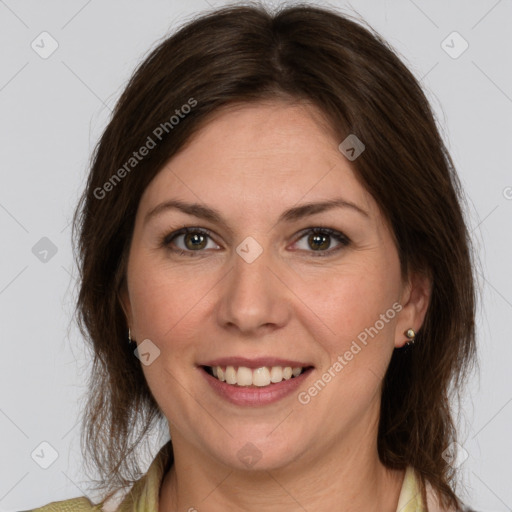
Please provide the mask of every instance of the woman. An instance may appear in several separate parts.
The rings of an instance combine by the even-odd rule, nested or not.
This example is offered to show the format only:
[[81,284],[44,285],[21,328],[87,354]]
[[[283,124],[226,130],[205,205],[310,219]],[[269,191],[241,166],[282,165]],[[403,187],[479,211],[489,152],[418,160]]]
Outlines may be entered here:
[[[82,331],[91,341],[95,356],[88,407],[84,414],[84,447],[102,477],[103,502],[94,506],[86,497],[52,504],[37,510],[224,510],[315,511],[320,510],[402,512],[467,510],[455,489],[456,433],[450,403],[451,392],[462,385],[475,358],[475,292],[471,244],[462,209],[464,199],[453,164],[438,132],[430,107],[416,79],[378,35],[336,12],[311,6],[294,6],[272,15],[260,7],[228,7],[195,19],[158,46],[140,66],[128,84],[97,147],[87,186],[75,216],[82,283],[77,305]],[[135,451],[159,419],[168,426],[170,437],[141,479]]]

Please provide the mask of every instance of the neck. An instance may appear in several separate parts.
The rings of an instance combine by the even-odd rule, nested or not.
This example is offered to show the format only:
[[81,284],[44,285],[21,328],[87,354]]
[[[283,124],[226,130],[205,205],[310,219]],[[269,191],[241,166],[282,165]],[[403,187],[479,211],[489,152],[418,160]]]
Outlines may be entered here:
[[340,436],[343,440],[319,450],[311,450],[315,455],[305,454],[292,464],[285,467],[268,470],[240,470],[231,468],[208,456],[191,445],[177,432],[172,432],[174,455],[174,463],[164,478],[160,492],[159,512],[206,510],[213,512],[222,512],[239,509],[249,512],[300,512],[316,510],[336,510],[342,512],[396,512],[404,471],[387,469],[379,460],[376,443],[368,444],[369,431],[374,430],[375,424],[365,432],[355,430],[348,435]]

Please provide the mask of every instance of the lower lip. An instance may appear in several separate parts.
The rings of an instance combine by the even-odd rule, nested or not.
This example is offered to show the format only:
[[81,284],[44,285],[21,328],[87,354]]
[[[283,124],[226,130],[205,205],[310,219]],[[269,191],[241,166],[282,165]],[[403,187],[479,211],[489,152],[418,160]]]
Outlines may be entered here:
[[231,385],[221,381],[211,375],[203,368],[199,366],[199,369],[208,383],[218,395],[236,405],[243,406],[262,406],[274,403],[293,393],[305,380],[313,370],[313,367],[302,372],[299,376],[263,387]]

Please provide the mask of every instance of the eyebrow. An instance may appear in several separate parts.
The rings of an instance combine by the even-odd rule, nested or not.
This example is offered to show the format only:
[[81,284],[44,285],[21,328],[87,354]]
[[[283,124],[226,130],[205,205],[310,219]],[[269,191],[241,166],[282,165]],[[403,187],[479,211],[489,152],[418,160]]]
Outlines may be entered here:
[[[166,211],[175,209],[196,217],[204,219],[223,226],[230,234],[232,231],[218,210],[196,203],[190,203],[178,200],[169,200],[159,204],[153,208],[146,214],[143,224],[147,224],[150,220]],[[369,213],[354,203],[341,198],[336,198],[324,201],[308,203],[288,209],[280,215],[278,222],[293,222],[312,215],[336,208],[348,208],[359,213],[369,219],[370,217]]]

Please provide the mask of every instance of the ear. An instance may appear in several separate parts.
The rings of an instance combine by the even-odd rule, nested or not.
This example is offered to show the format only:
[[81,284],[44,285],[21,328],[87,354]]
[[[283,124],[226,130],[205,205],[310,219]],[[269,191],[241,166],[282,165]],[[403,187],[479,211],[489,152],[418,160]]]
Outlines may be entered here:
[[400,299],[400,304],[402,305],[402,309],[397,316],[395,335],[395,348],[403,347],[408,340],[404,332],[411,328],[417,333],[423,324],[426,313],[430,302],[432,287],[432,281],[430,277],[423,273],[417,272],[409,273],[409,278],[403,287]]
[[126,280],[127,279],[123,279],[123,281],[120,286],[118,293],[118,299],[120,303],[126,318],[127,325],[128,327],[132,325],[132,312]]

